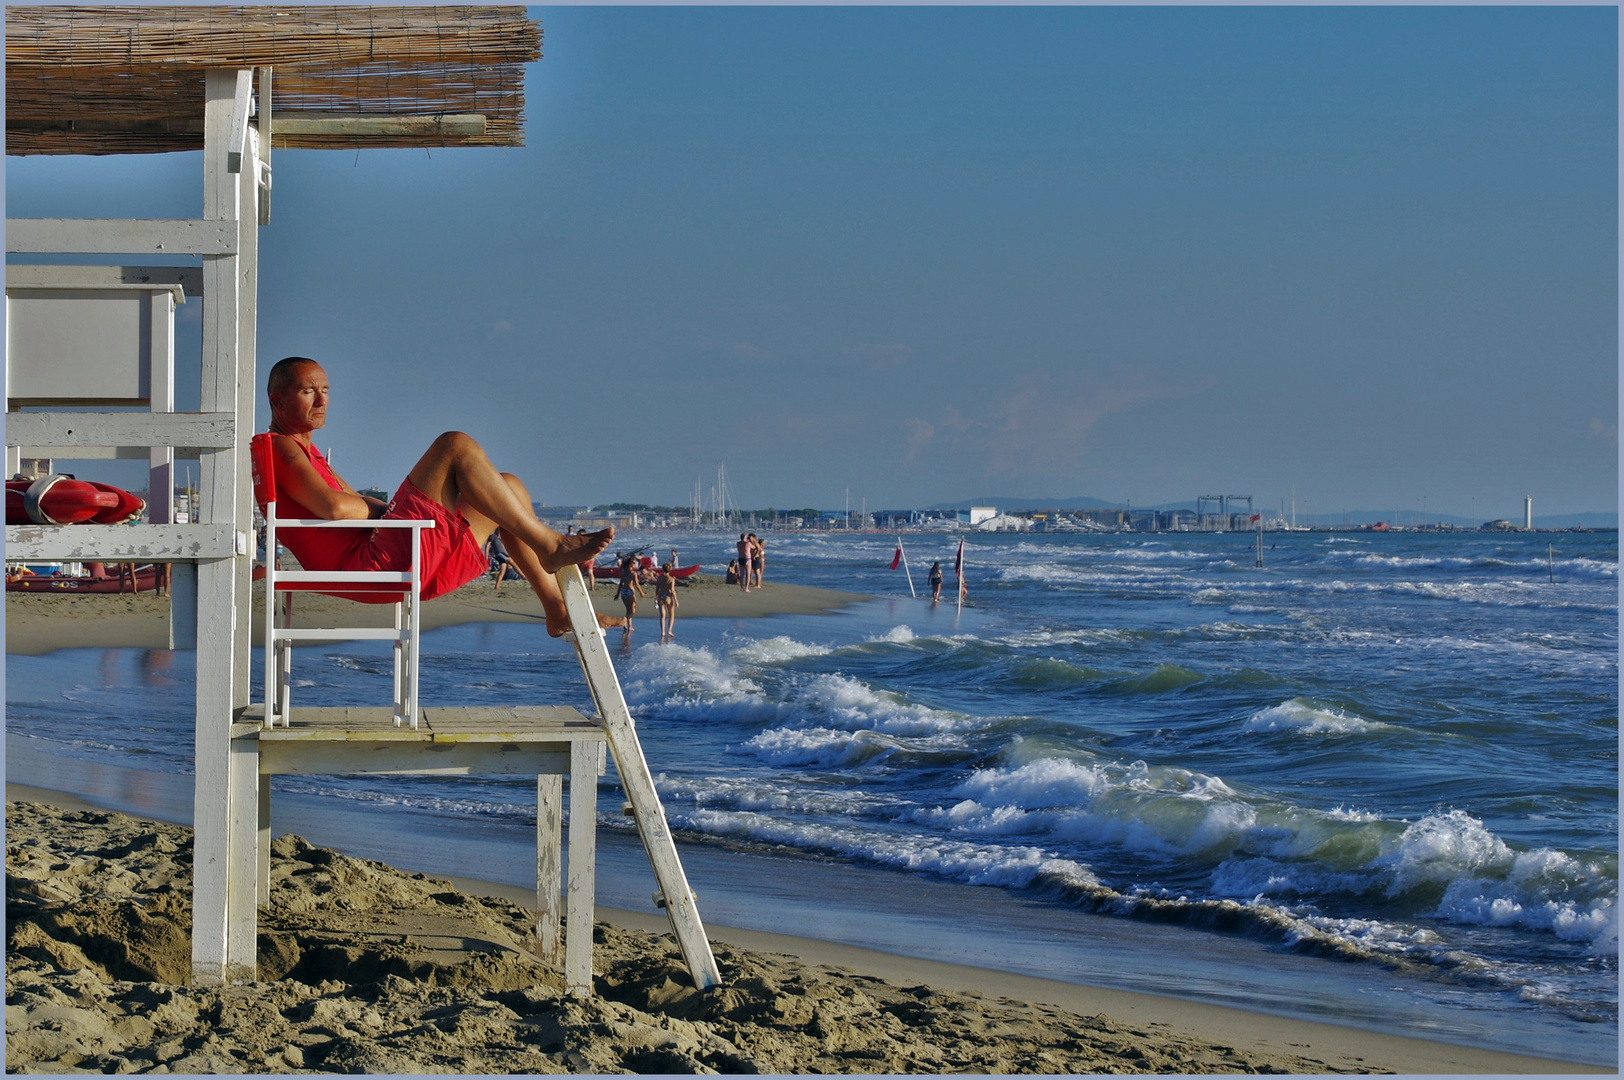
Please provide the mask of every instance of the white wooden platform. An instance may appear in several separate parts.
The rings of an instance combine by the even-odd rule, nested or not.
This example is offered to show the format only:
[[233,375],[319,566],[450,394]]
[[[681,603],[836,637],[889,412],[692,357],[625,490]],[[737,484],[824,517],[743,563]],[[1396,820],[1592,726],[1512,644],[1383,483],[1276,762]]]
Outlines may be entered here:
[[[479,707],[424,707],[418,729],[395,726],[391,707],[293,708],[288,727],[263,728],[263,704],[253,704],[232,727],[232,755],[255,755],[257,775],[310,774],[535,775],[537,786],[537,947],[540,958],[562,969],[569,992],[579,995],[592,993],[591,947],[595,880],[596,803],[597,779],[606,769],[606,732],[573,708],[561,706]],[[268,904],[271,830],[270,782],[258,784],[258,905]],[[563,777],[569,776],[569,873],[561,904]]]

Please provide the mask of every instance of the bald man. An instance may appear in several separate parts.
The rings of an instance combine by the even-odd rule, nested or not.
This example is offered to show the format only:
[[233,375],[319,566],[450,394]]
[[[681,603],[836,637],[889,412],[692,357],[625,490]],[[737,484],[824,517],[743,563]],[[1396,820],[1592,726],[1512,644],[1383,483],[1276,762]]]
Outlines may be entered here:
[[[272,367],[267,384],[279,511],[286,516],[325,519],[431,519],[437,526],[422,532],[422,598],[430,599],[451,591],[486,572],[485,540],[497,530],[513,561],[542,603],[549,635],[560,636],[571,628],[554,572],[566,566],[589,562],[613,541],[614,528],[564,537],[536,519],[527,489],[515,475],[499,472],[473,437],[454,431],[440,435],[409,473],[389,503],[361,495],[332,470],[310,436],[325,425],[330,392],[326,371],[311,358],[289,356]],[[277,534],[306,570],[406,570],[410,568],[409,529],[320,530],[287,528]]]

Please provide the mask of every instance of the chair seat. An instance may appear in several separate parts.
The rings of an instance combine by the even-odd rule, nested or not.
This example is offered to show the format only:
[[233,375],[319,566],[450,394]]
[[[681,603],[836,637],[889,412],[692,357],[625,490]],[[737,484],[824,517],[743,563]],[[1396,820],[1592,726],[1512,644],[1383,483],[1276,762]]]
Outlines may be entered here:
[[344,593],[367,592],[393,594],[405,594],[411,591],[411,584],[392,582],[353,582],[324,579],[320,581],[302,581],[290,582],[277,580],[273,587],[276,592],[295,592],[299,591],[322,592],[340,592]]
[[[421,592],[421,530],[436,527],[433,520],[291,519],[278,516],[272,436],[260,433],[249,442],[255,497],[266,522],[266,583],[269,596],[286,597],[286,605],[267,602],[265,616],[265,725],[274,728],[279,717],[284,726],[289,722],[292,654],[294,644],[344,640],[389,640],[394,642],[394,723],[417,729],[419,711],[417,697]],[[315,530],[376,527],[411,528],[410,571],[282,570],[277,563],[277,529],[292,527]],[[328,595],[365,604],[394,604],[395,628],[358,627],[297,629],[278,625],[277,608],[287,606],[286,619],[291,623],[292,595],[301,592]]]

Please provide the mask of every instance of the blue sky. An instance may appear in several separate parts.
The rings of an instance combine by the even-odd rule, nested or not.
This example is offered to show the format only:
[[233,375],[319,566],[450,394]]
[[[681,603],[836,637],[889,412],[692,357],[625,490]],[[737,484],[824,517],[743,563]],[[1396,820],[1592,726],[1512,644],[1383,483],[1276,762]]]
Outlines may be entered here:
[[[621,500],[684,505],[721,460],[743,505],[890,507],[995,494],[1166,502],[1222,490],[1322,513],[1365,508],[1519,517],[1524,494],[1542,515],[1618,508],[1618,14],[1616,8],[564,8],[538,8],[546,56],[529,73],[527,147],[507,150],[276,151],[274,221],[262,234],[261,366],[293,352],[322,359],[337,391],[324,443],[353,484],[392,487],[436,431],[465,428],[550,504]],[[7,159],[8,216],[195,216],[201,203],[199,154],[113,159]]]

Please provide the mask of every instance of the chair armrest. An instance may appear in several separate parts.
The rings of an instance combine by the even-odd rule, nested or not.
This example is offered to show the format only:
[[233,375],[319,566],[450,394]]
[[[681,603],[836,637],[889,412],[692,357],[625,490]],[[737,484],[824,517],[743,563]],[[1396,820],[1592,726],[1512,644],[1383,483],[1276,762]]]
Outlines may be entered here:
[[386,528],[392,527],[411,528],[435,528],[436,522],[431,519],[299,519],[275,518],[277,529],[290,528]]

